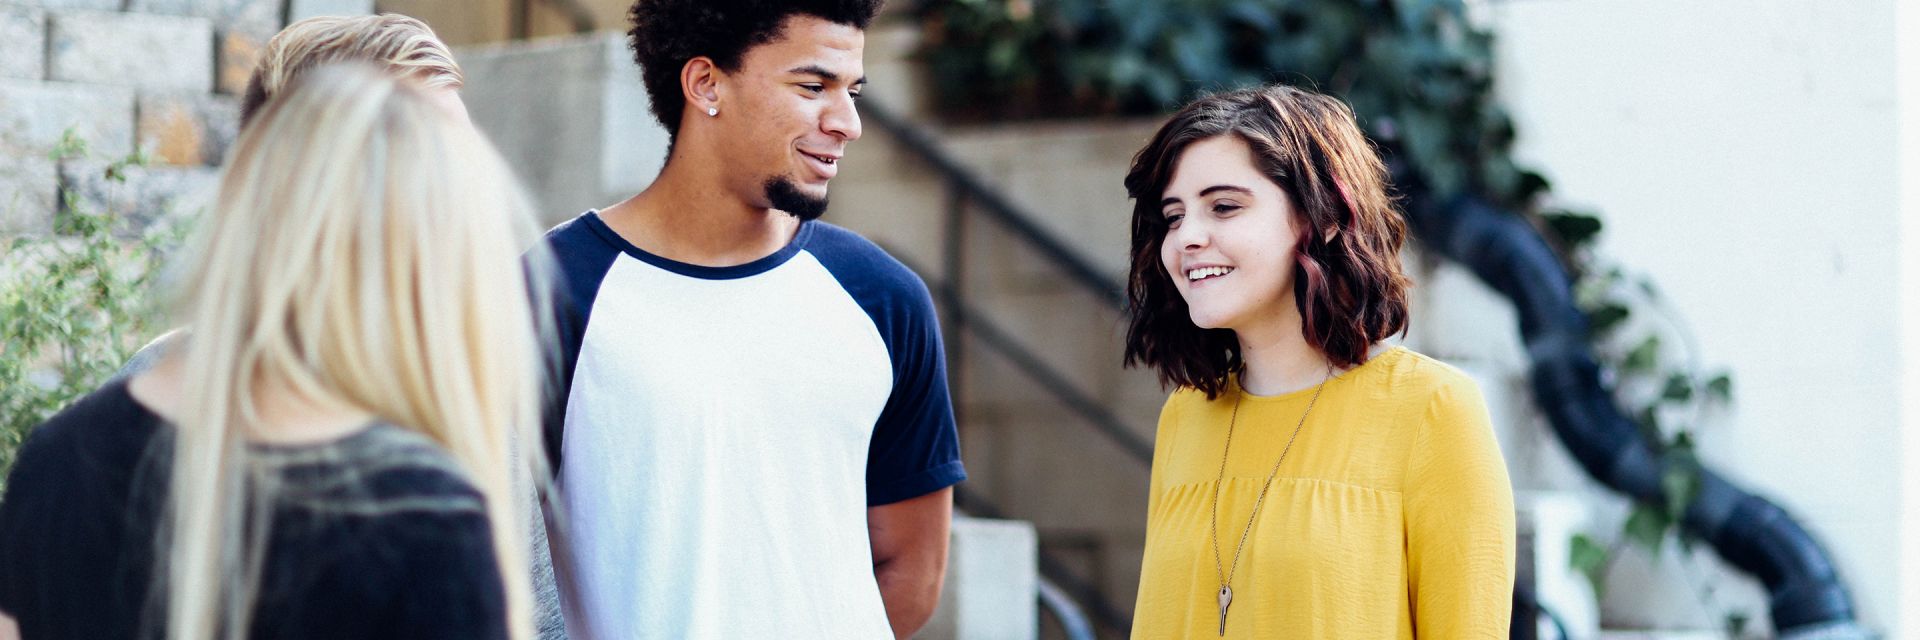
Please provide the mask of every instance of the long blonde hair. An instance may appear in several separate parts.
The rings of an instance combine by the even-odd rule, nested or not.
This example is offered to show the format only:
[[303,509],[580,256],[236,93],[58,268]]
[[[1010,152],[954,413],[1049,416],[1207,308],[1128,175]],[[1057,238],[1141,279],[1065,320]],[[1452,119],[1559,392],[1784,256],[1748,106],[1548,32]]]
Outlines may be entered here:
[[463,87],[464,76],[446,44],[422,21],[398,13],[355,16],[324,16],[305,19],[289,25],[270,39],[252,73],[242,101],[242,124],[250,122],[257,109],[307,71],[324,65],[345,62],[364,62],[385,68],[392,76],[410,79],[425,87],[455,89]]
[[268,105],[242,135],[221,179],[218,200],[202,226],[201,248],[186,274],[181,318],[194,329],[183,356],[188,377],[174,447],[170,501],[161,537],[167,637],[182,640],[245,636],[248,631],[262,563],[271,489],[250,464],[247,441],[260,424],[254,391],[266,380],[316,402],[358,409],[425,436],[445,449],[483,495],[505,592],[512,638],[531,637],[532,622],[525,528],[531,507],[513,488],[526,486],[540,456],[515,456],[513,442],[537,443],[539,358],[534,315],[544,277],[522,268],[521,244],[537,237],[524,197],[498,154],[479,134],[428,101],[418,88],[369,68],[317,69]]

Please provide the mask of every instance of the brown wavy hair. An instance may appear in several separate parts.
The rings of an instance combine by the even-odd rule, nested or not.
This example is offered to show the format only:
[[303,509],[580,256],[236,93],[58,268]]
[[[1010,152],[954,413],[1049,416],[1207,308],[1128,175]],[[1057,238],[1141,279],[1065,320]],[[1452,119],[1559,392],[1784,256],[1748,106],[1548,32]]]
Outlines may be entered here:
[[1351,108],[1335,98],[1296,88],[1279,85],[1218,93],[1198,99],[1177,112],[1135,156],[1123,184],[1134,201],[1128,294],[1130,315],[1125,363],[1155,368],[1163,385],[1193,387],[1214,398],[1225,389],[1228,377],[1244,368],[1238,341],[1231,330],[1197,328],[1160,257],[1167,226],[1159,203],[1184,151],[1195,142],[1229,134],[1249,145],[1258,170],[1287,194],[1296,218],[1294,293],[1305,339],[1337,367],[1363,364],[1372,345],[1407,328],[1409,281],[1402,272],[1398,255],[1407,233],[1404,219],[1388,189],[1386,165],[1357,125]]

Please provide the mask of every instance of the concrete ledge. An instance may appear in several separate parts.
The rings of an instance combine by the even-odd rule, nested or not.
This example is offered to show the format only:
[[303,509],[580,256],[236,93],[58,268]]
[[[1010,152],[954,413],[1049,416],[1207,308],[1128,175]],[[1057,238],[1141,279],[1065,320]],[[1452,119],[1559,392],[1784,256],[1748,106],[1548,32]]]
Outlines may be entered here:
[[[131,13],[159,14],[208,18],[221,29],[236,28],[247,30],[263,36],[271,36],[283,23],[282,9],[287,0],[128,0],[126,10]],[[296,0],[293,4],[303,4]]]
[[623,33],[604,32],[457,51],[468,80],[462,94],[475,124],[491,138],[517,172],[545,220],[556,223],[589,208],[609,205],[646,187],[664,164],[668,136],[651,114],[638,69],[631,60]]
[[1019,640],[1036,638],[1038,631],[1037,537],[1031,522],[956,517],[953,523],[946,581],[934,618],[914,637],[927,640],[978,638]]
[[110,11],[121,9],[122,0],[26,0],[24,4],[35,5],[49,9],[84,9]]
[[194,166],[220,164],[237,137],[239,113],[238,98],[198,93],[162,92],[139,96],[138,102],[137,133],[140,145],[151,153],[154,161],[161,164]]
[[154,90],[210,91],[213,83],[213,41],[212,22],[204,18],[98,12],[56,12],[49,18],[48,77],[55,80],[123,86]]
[[290,23],[313,17],[326,16],[347,16],[366,15],[372,13],[375,8],[373,0],[289,0],[287,22]]
[[97,154],[112,157],[124,156],[133,149],[133,91],[121,88],[62,83],[13,80],[0,80],[0,155],[43,157],[58,144],[65,130],[73,127]]
[[212,205],[217,188],[219,169],[204,167],[128,167],[124,184],[105,178],[106,163],[95,161],[61,163],[59,183],[73,193],[77,205],[93,213],[109,212],[130,220],[134,228],[145,229],[155,225],[201,214]]
[[0,155],[0,234],[24,233],[38,234],[51,232],[53,218],[58,202],[57,197],[58,179],[54,161],[42,157],[20,157]]
[[0,4],[0,78],[41,79],[45,72],[45,49],[46,15],[45,10],[21,6]]

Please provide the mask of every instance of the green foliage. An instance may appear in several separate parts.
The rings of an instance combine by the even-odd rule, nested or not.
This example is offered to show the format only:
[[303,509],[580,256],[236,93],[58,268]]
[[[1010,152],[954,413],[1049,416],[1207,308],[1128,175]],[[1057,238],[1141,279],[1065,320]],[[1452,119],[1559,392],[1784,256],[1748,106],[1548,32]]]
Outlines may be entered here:
[[1508,151],[1515,136],[1512,120],[1492,99],[1492,35],[1469,24],[1463,3],[1454,0],[921,0],[914,8],[924,27],[923,59],[934,76],[935,99],[951,118],[994,119],[1143,114],[1168,111],[1200,92],[1276,82],[1307,86],[1346,99],[1370,132],[1405,153],[1438,198],[1476,192],[1504,206],[1521,207],[1548,187],[1542,175],[1516,166]]
[[[0,338],[0,460],[0,486],[20,444],[32,428],[107,380],[145,340],[154,336],[158,318],[149,299],[164,251],[178,244],[179,231],[158,229],[135,231],[113,212],[93,211],[72,192],[64,192],[64,208],[56,217],[53,235],[23,235],[0,240]],[[111,184],[124,184],[127,168],[145,164],[145,156],[137,154],[108,163],[105,176]],[[87,156],[87,145],[70,130],[52,156],[59,161]]]
[[1656,507],[1642,503],[1635,505],[1622,529],[1622,533],[1630,540],[1655,553],[1660,549],[1665,539],[1666,530],[1670,524],[1664,511]]
[[1741,638],[1746,637],[1746,631],[1749,621],[1749,616],[1744,612],[1730,612],[1725,617],[1725,624],[1728,637],[1733,638]]
[[1604,224],[1597,216],[1591,214],[1567,211],[1550,211],[1541,213],[1541,218],[1545,223],[1550,236],[1558,238],[1564,246],[1575,247],[1586,247],[1597,238]]
[[[1701,466],[1696,449],[1694,427],[1731,405],[1733,380],[1725,371],[1707,371],[1697,364],[1692,339],[1651,280],[1629,277],[1621,266],[1597,267],[1604,263],[1583,246],[1583,259],[1590,267],[1576,287],[1576,302],[1588,315],[1595,350],[1612,379],[1617,401],[1633,416],[1643,435],[1668,462],[1661,476],[1661,500],[1635,504],[1620,529],[1617,545],[1598,551],[1602,568],[1624,547],[1633,547],[1658,557],[1669,539],[1677,539],[1683,553],[1692,553],[1694,540],[1680,528],[1685,513],[1701,489]],[[1587,574],[1599,590],[1606,570],[1589,571],[1589,565],[1573,564],[1573,568]]]
[[1585,534],[1576,534],[1571,538],[1569,566],[1584,576],[1592,586],[1596,595],[1604,594],[1604,574],[1611,554],[1607,548]]

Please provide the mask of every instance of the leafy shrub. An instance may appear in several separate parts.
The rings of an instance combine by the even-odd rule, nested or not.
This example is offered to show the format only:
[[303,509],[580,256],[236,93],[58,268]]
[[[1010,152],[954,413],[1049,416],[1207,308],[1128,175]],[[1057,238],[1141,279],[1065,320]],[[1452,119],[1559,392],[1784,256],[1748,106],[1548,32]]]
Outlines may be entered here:
[[[152,299],[164,255],[179,244],[180,230],[164,223],[140,230],[112,211],[96,210],[70,190],[62,188],[63,209],[56,215],[53,234],[23,234],[0,240],[0,382],[0,485],[28,431],[73,401],[105,383],[137,348],[160,332],[159,315]],[[146,157],[139,152],[106,164],[105,177],[110,185],[124,185],[128,168],[146,164]],[[88,156],[87,145],[70,131],[52,155],[57,160],[73,160]]]

